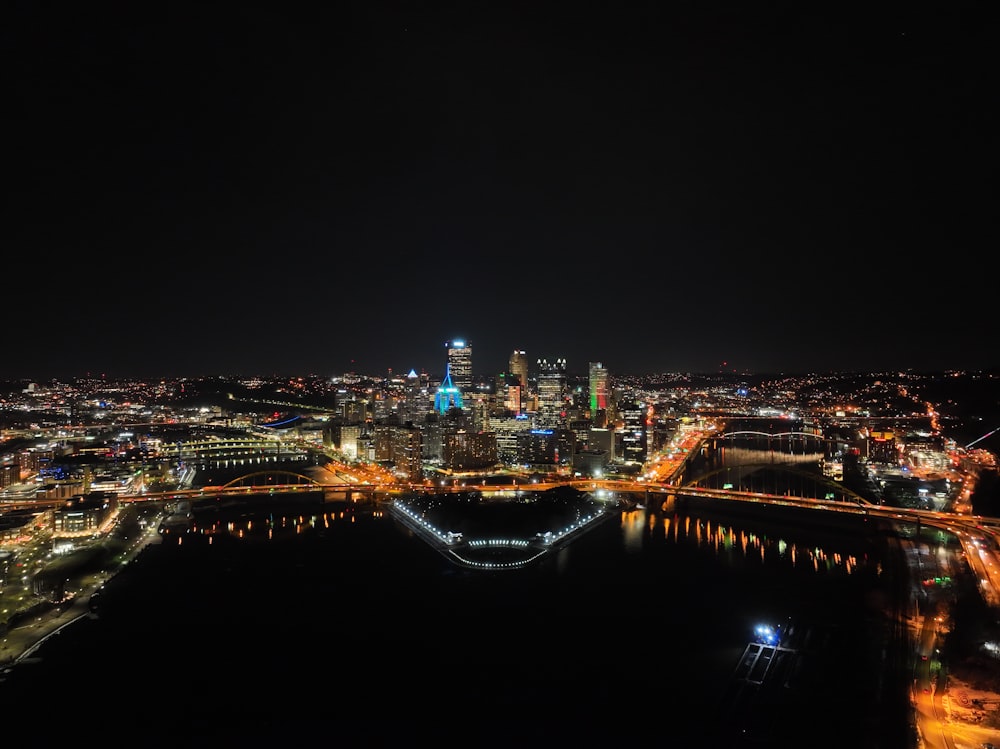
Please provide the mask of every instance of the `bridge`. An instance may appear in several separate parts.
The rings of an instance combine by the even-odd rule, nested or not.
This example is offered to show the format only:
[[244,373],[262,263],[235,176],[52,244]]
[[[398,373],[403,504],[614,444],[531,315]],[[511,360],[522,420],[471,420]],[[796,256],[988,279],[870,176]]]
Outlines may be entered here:
[[731,490],[745,490],[752,494],[780,494],[854,502],[865,499],[822,472],[821,464],[835,453],[842,443],[812,432],[793,430],[778,432],[740,429],[725,432],[704,434],[666,473],[662,468],[657,471],[668,483],[687,489],[697,487]]
[[[492,483],[469,481],[445,485],[426,483],[385,482],[368,484],[323,482],[304,474],[288,471],[256,471],[229,481],[225,485],[118,496],[120,503],[207,499],[250,495],[265,496],[322,492],[325,497],[331,495],[355,495],[374,501],[415,494],[465,494],[474,491],[497,499],[514,498],[567,486],[586,492],[609,495],[629,495],[634,503],[652,507],[667,497],[682,494],[758,504],[763,502],[801,508],[846,510],[854,514],[880,510],[903,511],[898,508],[884,508],[858,496],[846,492],[843,498],[798,496],[788,493],[784,494],[709,487],[692,484],[684,486],[627,479],[566,478],[535,482],[513,479],[508,483]],[[37,507],[41,502],[19,503]]]
[[[625,495],[650,508],[658,501],[657,495],[701,496],[737,502],[762,503],[818,509],[836,508],[841,511],[880,514],[882,509],[840,483],[807,468],[825,456],[835,441],[812,432],[800,431],[770,432],[743,429],[703,435],[670,464],[665,478],[573,478],[561,476],[538,482],[514,475],[505,482],[472,477],[442,485],[429,481],[415,483],[397,481],[387,473],[364,472],[359,476],[346,466],[329,468],[320,479],[295,470],[253,470],[222,485],[117,496],[120,503],[168,501],[232,497],[242,495],[323,494],[324,499],[335,498],[359,499],[377,502],[406,494],[440,494],[476,491],[499,498],[520,496],[568,485],[583,491]],[[197,459],[211,453],[218,455],[259,455],[262,451],[291,453],[300,451],[272,437],[243,438],[239,437],[178,443],[178,454]],[[52,509],[65,505],[65,499],[45,499],[1,503],[0,514]],[[714,465],[711,456],[723,450],[727,465]],[[696,474],[691,465],[698,458],[706,464]],[[919,513],[892,507],[893,512]]]
[[195,464],[208,468],[224,468],[272,462],[292,461],[307,461],[310,453],[294,444],[276,437],[226,437],[178,442],[164,448],[164,456],[181,463]]
[[[704,501],[735,510],[762,511],[777,518],[769,508],[808,512],[815,522],[843,524],[878,519],[919,531],[922,526],[953,534],[962,545],[984,584],[983,595],[989,604],[1000,608],[1000,566],[979,561],[982,554],[994,555],[1000,548],[1000,520],[938,511],[878,505],[843,489],[839,495],[801,496],[792,491],[778,492],[714,487],[697,480],[686,484],[626,478],[584,478],[554,477],[549,480],[533,481],[514,476],[498,484],[472,478],[442,486],[431,482],[411,483],[387,480],[362,483],[338,480],[335,473],[321,474],[323,480],[300,472],[285,470],[258,470],[245,474],[222,485],[118,496],[121,504],[132,503],[235,499],[241,502],[268,501],[276,496],[289,498],[321,495],[324,502],[331,498],[352,501],[389,502],[421,494],[478,493],[500,500],[519,497],[560,487],[568,486],[593,495],[602,503],[608,494],[610,508],[620,503],[628,510],[641,506],[652,512],[669,512],[683,503]],[[2,503],[0,514],[29,511],[37,514],[65,505],[65,499]],[[802,474],[811,482],[819,478],[814,474]]]
[[[302,473],[280,470],[250,472],[223,485],[118,496],[120,504],[242,497],[252,502],[254,498],[322,493],[325,500],[332,495],[347,498],[357,496],[376,502],[413,494],[438,494],[478,492],[498,499],[513,498],[568,485],[583,492],[631,497],[631,506],[641,505],[654,510],[662,509],[673,499],[680,497],[720,500],[742,507],[767,506],[802,509],[922,524],[988,542],[990,546],[1000,549],[1000,519],[958,515],[948,512],[879,505],[846,491],[842,497],[808,497],[785,493],[771,493],[705,486],[694,483],[684,485],[628,479],[564,478],[535,482],[513,478],[509,483],[492,483],[469,481],[443,486],[427,483],[386,482],[365,484],[324,482]],[[66,499],[2,503],[0,513],[51,510],[63,506]]]
[[[119,497],[123,503],[188,498],[242,496],[252,502],[252,496],[313,492],[361,494],[375,500],[400,494],[465,492],[476,491],[501,497],[505,494],[513,496],[569,485],[582,491],[632,495],[653,511],[664,510],[673,498],[684,496],[722,502],[738,507],[767,507],[796,509],[815,513],[820,523],[825,518],[879,518],[891,523],[921,524],[955,533],[965,549],[974,569],[984,584],[983,595],[992,606],[1000,606],[995,592],[1000,586],[989,562],[980,559],[979,544],[988,540],[996,550],[997,521],[933,511],[906,509],[876,505],[832,482],[826,482],[844,492],[835,496],[802,496],[805,491],[794,487],[795,478],[802,479],[801,487],[822,484],[821,477],[807,471],[803,464],[814,461],[816,453],[806,449],[818,436],[803,432],[769,433],[748,431],[739,431],[713,436],[718,440],[732,440],[725,449],[736,452],[738,440],[761,440],[765,444],[777,442],[777,449],[766,451],[767,459],[713,469],[683,482],[616,478],[558,478],[536,482],[511,477],[509,482],[489,483],[472,479],[443,486],[427,483],[410,483],[385,480],[367,484],[341,480],[333,473],[326,481],[293,470],[254,470],[222,485]],[[788,483],[784,492],[778,491],[780,479],[765,492],[713,485],[734,470],[752,474],[768,468],[783,476]],[[468,549],[460,548],[451,552],[468,566],[490,566],[489,555],[472,556]],[[524,559],[530,561],[551,541],[539,540],[532,546],[525,546]],[[0,512],[7,509],[8,503],[3,503]]]
[[713,451],[746,449],[771,455],[770,462],[790,462],[816,460],[816,456],[830,456],[837,448],[843,444],[843,440],[832,439],[816,433],[800,431],[768,432],[754,430],[736,430],[720,433],[714,433],[703,438],[702,446]]

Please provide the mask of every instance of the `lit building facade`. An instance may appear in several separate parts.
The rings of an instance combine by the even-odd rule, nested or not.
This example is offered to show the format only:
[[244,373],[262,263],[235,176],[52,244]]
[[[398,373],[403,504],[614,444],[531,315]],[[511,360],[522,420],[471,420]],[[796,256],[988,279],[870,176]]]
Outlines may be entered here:
[[538,410],[536,418],[536,426],[540,429],[549,429],[558,428],[563,425],[564,420],[566,381],[566,359],[557,359],[551,363],[544,359],[539,359],[537,380]]
[[472,348],[471,343],[460,339],[456,339],[446,342],[447,352],[447,369],[452,385],[457,388],[464,396],[471,393],[473,386],[472,359]]
[[640,402],[633,400],[621,401],[619,413],[623,421],[623,427],[620,432],[621,444],[620,455],[623,462],[627,464],[638,465],[645,463],[647,456],[646,414],[648,410]]
[[409,423],[418,424],[423,421],[427,413],[430,402],[424,380],[412,368],[405,379],[404,388],[404,395],[400,408],[401,424]]
[[86,494],[74,496],[61,507],[53,511],[51,525],[53,536],[68,536],[92,534],[105,523],[118,506],[118,498],[115,494],[107,492],[92,492]]
[[889,465],[897,465],[899,461],[899,451],[895,433],[891,431],[871,431],[867,440],[868,458],[871,462]]
[[443,445],[443,464],[447,469],[458,472],[491,468],[498,464],[498,452],[496,435],[490,432],[467,432],[463,429],[445,434]]
[[591,422],[597,426],[605,426],[607,422],[608,400],[608,372],[601,362],[590,362],[589,367],[589,409]]
[[530,419],[523,413],[509,416],[499,417],[491,419],[491,426],[496,438],[498,453],[498,459],[505,464],[516,464],[520,462],[521,456],[519,452],[518,443],[519,436],[527,433],[532,429]]
[[574,459],[576,436],[572,431],[564,429],[532,429],[518,435],[518,463],[531,469],[549,471],[558,471],[562,468],[571,467]]
[[463,401],[462,390],[454,384],[451,376],[450,364],[443,381],[436,391],[434,403],[434,410],[441,415],[445,414],[452,408],[463,409]]
[[528,378],[529,370],[526,352],[522,350],[514,350],[510,356],[508,364],[508,372],[518,378],[521,389],[526,390],[528,386]]
[[422,435],[421,430],[411,424],[392,428],[391,433],[392,437],[391,444],[392,461],[397,475],[413,482],[421,481],[423,477],[422,468],[423,463],[422,448]]

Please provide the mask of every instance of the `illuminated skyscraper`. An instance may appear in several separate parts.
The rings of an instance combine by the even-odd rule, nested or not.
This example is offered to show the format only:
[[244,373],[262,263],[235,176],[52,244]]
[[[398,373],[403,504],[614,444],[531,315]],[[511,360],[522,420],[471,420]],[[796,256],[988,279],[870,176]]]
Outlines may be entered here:
[[463,395],[471,395],[473,382],[472,369],[472,349],[471,344],[463,340],[456,339],[446,342],[448,371],[452,385],[458,389]]
[[624,462],[639,465],[645,462],[647,455],[647,443],[646,426],[647,408],[639,401],[631,397],[622,401],[619,405],[619,412],[623,421],[623,427],[620,432],[621,440],[621,457]]
[[[589,367],[589,405],[591,423],[606,422],[608,399],[608,372],[600,362],[590,362]],[[598,425],[604,427],[603,423]]]
[[508,372],[518,377],[520,386],[522,391],[527,389],[528,385],[528,362],[526,352],[522,350],[514,350],[509,359]]
[[400,421],[403,425],[409,422],[417,424],[423,422],[428,409],[428,394],[415,370],[411,369],[407,376],[405,381],[402,401],[399,405]]
[[454,408],[462,409],[463,405],[462,390],[455,385],[448,370],[442,383],[435,393],[434,409],[441,414],[445,414],[449,409]]
[[566,363],[565,359],[558,359],[551,363],[544,359],[539,359],[537,363],[538,367],[538,412],[536,423],[539,428],[548,429],[562,427],[565,419]]

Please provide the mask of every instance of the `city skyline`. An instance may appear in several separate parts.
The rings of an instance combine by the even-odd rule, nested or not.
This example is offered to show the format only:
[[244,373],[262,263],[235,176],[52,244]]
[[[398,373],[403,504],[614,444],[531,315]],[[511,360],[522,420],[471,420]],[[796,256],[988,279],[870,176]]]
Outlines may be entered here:
[[[283,446],[246,422],[220,418],[208,430],[202,414],[185,405],[153,431],[95,428],[104,437],[66,442],[62,423],[31,431],[38,466],[64,466],[66,486],[102,487],[85,515],[63,502],[53,526],[58,548],[116,542],[128,550],[90,584],[63,561],[37,567],[29,554],[46,552],[52,539],[16,544],[18,568],[3,588],[9,600],[75,595],[65,605],[12,619],[4,680],[12,716],[46,704],[48,685],[82,680],[111,685],[131,674],[137,705],[177,692],[175,679],[137,674],[135,652],[160,653],[165,641],[186,655],[183,673],[201,681],[210,671],[214,691],[183,725],[187,737],[200,714],[232,738],[233,715],[263,706],[273,715],[275,697],[260,684],[309,683],[304,674],[329,671],[364,695],[406,684],[408,693],[454,649],[454,632],[485,621],[495,627],[460,654],[463,681],[476,686],[469,701],[435,697],[398,723],[402,732],[426,731],[426,715],[455,714],[486,728],[535,708],[554,720],[558,735],[595,736],[589,715],[599,688],[642,685],[642,694],[663,694],[663,684],[677,685],[677,698],[661,699],[673,711],[654,715],[651,735],[662,733],[665,714],[672,738],[689,734],[717,747],[716,730],[738,740],[753,726],[754,746],[787,746],[791,737],[810,739],[815,722],[847,714],[849,730],[829,745],[855,745],[871,734],[878,745],[908,747],[909,714],[923,727],[939,725],[925,710],[936,669],[948,667],[950,695],[964,694],[976,669],[951,654],[983,632],[965,617],[980,594],[995,605],[994,591],[967,558],[990,570],[993,564],[973,553],[986,530],[981,516],[968,514],[970,462],[950,460],[960,449],[944,440],[925,440],[934,417],[911,409],[922,401],[916,377],[909,387],[867,394],[899,424],[898,441],[846,425],[828,405],[844,401],[823,385],[826,406],[801,392],[802,401],[828,413],[821,431],[746,432],[740,426],[745,403],[723,427],[701,418],[661,431],[655,475],[641,477],[629,502],[617,505],[624,475],[588,468],[614,491],[543,493],[521,464],[523,501],[475,501],[493,478],[517,484],[517,474],[484,472],[475,484],[466,472],[441,481],[456,491],[450,504],[436,481],[420,482],[427,495],[379,495],[379,486],[399,478],[399,454],[391,471],[371,459],[356,461],[343,432],[336,442],[304,430]],[[343,656],[358,643],[356,632],[331,637],[330,610],[365,612],[355,628],[378,641],[415,642],[419,661],[393,654],[371,666],[345,671]],[[585,652],[597,638],[648,629],[652,621],[658,638],[682,646],[658,648],[654,661],[625,656],[617,648],[597,648],[608,656],[577,659],[570,698],[566,681],[547,672],[564,668],[564,652]],[[748,504],[727,514],[728,500],[694,501],[696,490],[720,490],[667,477],[691,459],[725,485],[715,466],[726,456]],[[268,481],[281,477],[325,476],[347,494],[346,502],[292,492],[276,500],[277,484],[261,483],[258,496],[233,475]],[[806,465],[830,443],[853,473],[820,480],[818,494],[801,494]],[[296,725],[315,714],[343,732],[344,716],[329,709],[329,695],[308,688],[296,699]],[[866,483],[879,501],[830,493],[836,481],[854,482],[866,467],[887,481]],[[782,652],[759,652],[750,626],[764,622],[780,626]],[[782,455],[770,487],[751,481],[759,454]],[[141,441],[142,432],[150,449],[178,470],[147,470],[152,454],[119,450],[123,439]],[[941,620],[950,622],[930,664],[915,656],[932,648],[914,633],[930,633]],[[111,467],[132,486],[148,486],[106,503]],[[969,710],[967,722],[949,721],[948,731],[993,730]],[[661,622],[664,585],[685,616]],[[633,740],[613,710],[607,726],[609,740]],[[241,430],[268,446],[244,463],[248,440],[232,439]],[[746,448],[697,447],[705,437],[730,439]],[[307,467],[310,440],[332,460]],[[84,516],[109,534],[78,533]],[[204,481],[175,487],[174,478],[204,474]],[[426,629],[414,637],[409,622],[414,610]],[[649,492],[663,480],[688,491]],[[932,502],[921,554],[921,515]],[[774,447],[783,439],[801,444],[802,452]],[[685,708],[693,693],[709,714]],[[361,486],[372,493],[368,501],[348,499]],[[944,607],[918,605],[919,590]],[[54,452],[51,436],[76,448]],[[622,431],[623,460],[628,463],[627,425]],[[769,393],[756,393],[758,404],[773,404]],[[517,728],[510,740],[538,734]],[[566,708],[575,705],[580,714],[566,722]],[[95,520],[120,511],[114,524]],[[773,730],[756,717],[774,715]],[[511,663],[512,679],[496,678]],[[860,681],[879,689],[858,693]],[[136,404],[123,397],[122,414]]]
[[575,372],[598,360],[613,372],[817,372],[981,370],[1000,365],[992,344],[994,288],[985,264],[994,243],[991,178],[997,164],[995,118],[987,95],[997,84],[991,52],[996,23],[974,2],[937,7],[816,9],[796,6],[584,7],[413,8],[379,3],[302,15],[285,9],[174,4],[168,12],[31,4],[11,10],[5,47],[11,72],[9,198],[1,207],[8,259],[3,308],[16,333],[11,353],[0,360],[0,378],[286,375],[444,371],[443,341],[461,337],[474,342],[476,374],[501,372],[516,349],[531,360],[564,358]]

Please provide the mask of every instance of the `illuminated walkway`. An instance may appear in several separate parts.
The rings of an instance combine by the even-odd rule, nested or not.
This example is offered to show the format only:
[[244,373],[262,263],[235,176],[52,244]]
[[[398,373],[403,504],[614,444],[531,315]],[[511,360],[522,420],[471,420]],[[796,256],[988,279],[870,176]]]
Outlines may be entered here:
[[[616,505],[604,505],[593,500],[589,494],[584,493],[575,499],[561,499],[559,520],[553,528],[545,524],[553,515],[542,494],[530,494],[517,501],[503,501],[509,526],[512,519],[519,528],[490,532],[493,518],[477,524],[497,502],[468,503],[456,512],[454,503],[436,503],[433,498],[423,497],[396,498],[391,503],[391,513],[419,536],[457,565],[471,569],[494,570],[522,568],[535,562],[549,552],[562,547],[605,520],[615,515],[611,511]],[[524,528],[539,528],[534,533]],[[460,526],[475,530],[459,530]]]

